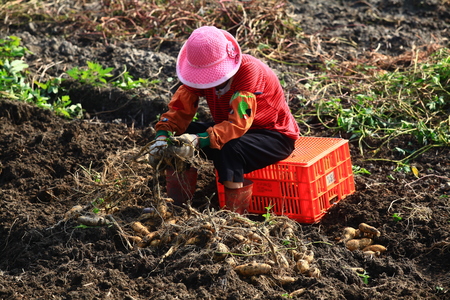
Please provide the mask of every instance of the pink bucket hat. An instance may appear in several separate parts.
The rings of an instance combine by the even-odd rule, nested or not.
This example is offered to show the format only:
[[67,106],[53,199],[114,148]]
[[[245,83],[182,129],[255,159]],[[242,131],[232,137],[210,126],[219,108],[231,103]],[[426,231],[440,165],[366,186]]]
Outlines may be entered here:
[[182,83],[190,87],[202,89],[206,89],[220,85],[235,75],[239,68],[242,60],[242,55],[241,50],[235,38],[225,30],[221,30],[213,26],[203,26],[193,31],[191,35],[183,46],[178,56],[176,69],[178,77]]

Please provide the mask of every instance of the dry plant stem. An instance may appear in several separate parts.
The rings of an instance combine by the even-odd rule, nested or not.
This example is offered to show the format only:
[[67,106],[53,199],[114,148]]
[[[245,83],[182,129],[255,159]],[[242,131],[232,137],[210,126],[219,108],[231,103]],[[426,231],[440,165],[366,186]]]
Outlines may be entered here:
[[119,232],[122,239],[126,242],[126,247],[127,245],[128,250],[132,250],[133,248],[133,247],[126,236],[128,235],[126,234],[118,223],[112,215],[107,215],[106,217],[115,227]]
[[160,174],[159,172],[162,161],[162,159],[158,164],[156,168],[154,177],[153,177],[155,192],[156,193],[155,197],[159,202],[161,198],[161,190],[159,182],[159,178]]
[[222,254],[226,254],[234,256],[247,257],[259,256],[263,256],[269,254],[273,254],[275,250],[275,252],[279,252],[283,251],[294,250],[298,248],[285,248],[277,249],[271,248],[271,250],[269,251],[254,253],[248,254],[229,252],[216,252],[214,253]]
[[384,146],[392,140],[393,140],[398,137],[407,134],[408,132],[412,132],[416,129],[408,129],[410,130],[405,130],[400,132],[396,132],[396,133],[391,135],[384,141],[383,142],[374,152],[375,154],[379,152]]
[[174,253],[175,253],[179,246],[179,244],[175,244],[177,245],[172,245],[169,249],[161,258],[159,262],[159,264],[163,263],[163,262],[166,258],[170,256]]
[[405,200],[405,198],[398,198],[400,199],[393,200],[390,204],[387,211],[388,211],[389,213],[392,208],[394,203],[398,201]]
[[277,257],[276,252],[277,252],[275,247],[272,242],[267,236],[266,234],[259,229],[257,230],[268,242],[269,246],[271,249],[274,260],[279,267],[281,267]]
[[136,162],[138,161],[136,160],[144,155],[149,154],[149,150],[150,146],[156,142],[154,139],[153,141],[152,141],[148,143],[140,149],[138,153],[131,159]]
[[201,218],[204,216],[190,205],[191,204],[186,203],[186,207],[189,214],[190,215],[195,215],[197,217]]
[[97,115],[109,113],[114,113],[112,112],[118,111],[127,106],[133,99],[128,100],[125,104],[124,104],[117,108],[113,110],[106,111],[94,112],[90,114],[94,115]]
[[327,242],[319,241],[313,241],[315,242],[306,243],[305,246],[307,246],[313,244],[327,244],[325,245],[333,246],[333,244]]
[[430,175],[426,175],[419,178],[409,183],[405,184],[405,186],[411,187],[411,185],[416,184],[414,183],[418,183],[417,182],[429,177],[435,177],[446,180],[450,181],[450,178],[446,177],[433,174],[428,174]]

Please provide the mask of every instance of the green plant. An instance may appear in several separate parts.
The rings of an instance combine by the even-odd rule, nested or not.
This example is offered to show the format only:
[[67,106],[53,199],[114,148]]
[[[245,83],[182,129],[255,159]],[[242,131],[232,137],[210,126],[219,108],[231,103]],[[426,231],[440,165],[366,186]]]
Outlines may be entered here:
[[[344,133],[349,139],[358,141],[360,152],[362,156],[371,155],[375,156],[383,149],[398,152],[401,158],[397,160],[389,160],[400,165],[408,165],[414,158],[435,147],[442,147],[450,145],[450,119],[448,115],[450,96],[448,85],[450,81],[450,49],[442,48],[422,61],[394,71],[382,71],[365,63],[350,70],[355,76],[342,76],[343,73],[348,73],[349,69],[331,61],[325,61],[323,66],[318,73],[293,74],[293,76],[302,76],[303,83],[302,88],[318,100],[309,101],[311,108],[305,105],[294,115],[303,125],[310,126],[304,120],[319,121],[321,125],[340,133]],[[388,148],[389,142],[399,138],[411,140],[405,147]],[[325,91],[329,94],[338,94],[343,96],[331,98],[324,97]],[[382,160],[373,157],[372,160]]]
[[75,104],[71,104],[70,96],[66,95],[59,98],[54,102],[53,102],[52,106],[55,113],[61,116],[63,116],[69,119],[76,118],[82,118],[83,114],[83,112],[82,105],[79,103]]
[[288,293],[284,293],[280,296],[287,298],[294,298]]
[[83,84],[89,84],[93,86],[101,86],[107,84],[106,78],[114,76],[110,72],[114,69],[111,67],[103,68],[100,64],[88,61],[87,64],[87,69],[82,69],[78,67],[75,67],[67,71],[68,75],[75,80]]
[[440,286],[436,286],[435,289],[437,293],[445,293],[445,288]]
[[59,78],[51,78],[45,82],[42,82],[34,81],[34,84],[40,89],[41,93],[45,94],[47,97],[51,97],[51,95],[57,95],[61,90],[65,92],[66,91],[61,88],[61,84],[63,80],[64,79],[57,77]]
[[364,273],[357,273],[359,277],[360,276],[364,284],[368,284],[369,283],[369,279],[370,277],[366,271],[362,272]]
[[149,80],[140,78],[136,80],[134,79],[132,75],[131,76],[127,70],[126,72],[126,66],[124,70],[124,71],[114,79],[111,81],[112,85],[122,89],[127,90],[148,86],[150,83],[155,84],[159,81],[158,80],[149,82]]
[[26,56],[24,55],[30,51],[27,48],[20,46],[21,39],[19,37],[13,36],[9,36],[8,39],[0,39],[0,57],[21,57]]
[[327,114],[332,113],[336,115],[337,129],[341,130],[348,133],[352,133],[352,138],[369,137],[376,136],[379,129],[384,126],[383,120],[378,117],[384,114],[382,111],[374,109],[374,103],[376,100],[376,95],[371,95],[357,94],[355,97],[355,101],[350,105],[344,104],[341,99],[337,98],[326,101],[322,101],[317,108],[320,111]]
[[[12,36],[7,39],[0,39],[0,95],[15,100],[25,101],[33,104],[41,108],[53,110],[57,115],[68,118],[78,118],[82,116],[82,109],[81,104],[72,105],[69,96],[65,95],[58,97],[59,92],[61,91],[60,86],[63,79],[57,78],[52,78],[45,82],[39,82],[35,81],[32,86],[28,81],[27,74],[28,65],[20,59],[10,61],[1,57],[22,57],[29,51],[25,48],[20,46],[20,38]],[[52,98],[57,100],[51,101]]]
[[100,198],[93,200],[91,203],[91,204],[93,207],[92,211],[96,214],[100,211],[100,210],[99,206],[103,204],[105,202],[104,198]]
[[397,179],[391,174],[390,173],[387,177],[388,179],[396,181],[395,180]]
[[370,175],[371,173],[366,169],[356,165],[352,165],[352,168],[353,174],[357,175],[358,174],[366,174]]
[[80,165],[80,167],[88,178],[96,183],[101,183],[102,181],[102,177],[101,173],[97,172],[98,171],[93,170],[92,165],[92,161],[87,169],[85,166]]
[[77,228],[84,229],[93,228],[93,226],[83,225],[85,224],[80,224],[76,226],[73,228]]
[[282,244],[285,246],[287,246],[291,245],[292,241],[290,240],[282,240]]
[[265,207],[266,211],[266,213],[261,215],[264,217],[264,221],[266,222],[270,222],[272,218],[272,213],[271,215],[270,211],[273,207],[273,204],[272,206]]
[[16,60],[10,61],[7,59],[0,61],[0,90],[2,93],[2,95],[14,100],[31,101],[33,98],[33,92],[34,92],[29,84],[26,80],[25,71],[29,66],[21,60]]
[[106,79],[113,76],[110,72],[114,69],[110,67],[104,69],[100,64],[88,61],[87,64],[87,68],[83,68],[75,67],[67,71],[67,74],[73,79],[83,84],[88,84],[94,86],[105,86],[109,83],[114,86],[124,90],[130,90],[136,88],[154,86],[158,84],[161,81],[157,79],[152,80],[144,79],[140,78],[136,79],[131,75],[129,73],[125,68],[123,72],[114,78],[109,81]]
[[396,168],[393,170],[396,172],[405,173],[409,173],[411,172],[411,168],[410,165],[406,164],[398,164]]
[[395,222],[398,222],[402,220],[403,218],[399,215],[401,214],[395,213],[392,215],[392,217]]
[[[103,227],[104,225],[93,226],[91,225],[80,224],[74,227],[75,228],[84,229],[95,228],[99,227]],[[112,224],[108,224],[107,227],[111,227],[114,225]]]

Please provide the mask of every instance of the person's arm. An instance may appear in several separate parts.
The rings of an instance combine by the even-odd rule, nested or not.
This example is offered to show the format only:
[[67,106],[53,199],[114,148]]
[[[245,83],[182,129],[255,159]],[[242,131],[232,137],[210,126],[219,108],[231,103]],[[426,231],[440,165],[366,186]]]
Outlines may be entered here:
[[163,135],[167,136],[169,132],[176,135],[184,133],[191,122],[198,108],[199,96],[183,85],[178,88],[178,89],[173,96],[169,104],[168,103],[169,110],[161,115],[160,121],[155,126],[157,136]]
[[252,124],[256,113],[257,105],[256,96],[252,93],[243,91],[239,91],[234,93],[230,101],[231,110],[227,121],[224,121],[214,126],[207,129],[208,137],[203,137],[200,133],[199,137],[200,141],[200,145],[202,145],[201,138],[209,138],[209,145],[211,148],[220,149],[230,140],[240,137],[246,133]]

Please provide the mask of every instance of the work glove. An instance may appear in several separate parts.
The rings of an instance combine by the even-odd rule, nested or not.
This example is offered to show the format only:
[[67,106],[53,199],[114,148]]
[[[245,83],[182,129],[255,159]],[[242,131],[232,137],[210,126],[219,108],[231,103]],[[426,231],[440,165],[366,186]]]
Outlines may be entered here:
[[179,136],[173,136],[169,138],[170,144],[170,151],[174,154],[180,158],[185,159],[189,159],[194,157],[194,153],[198,146],[198,136],[195,134],[183,134]]
[[154,168],[156,168],[164,153],[168,149],[167,136],[161,135],[156,138],[154,143],[149,147],[149,161],[150,165]]

